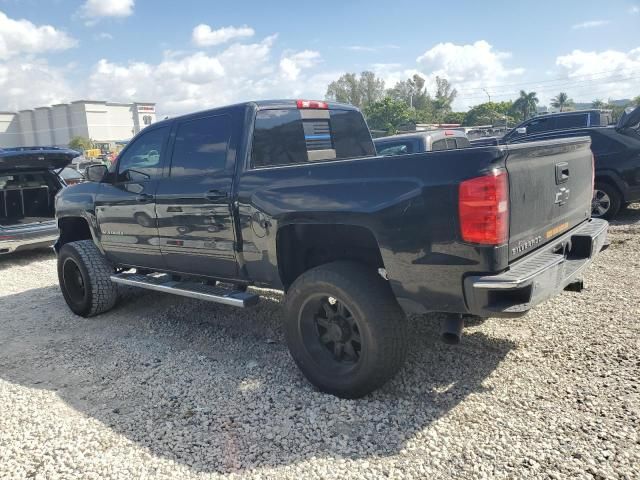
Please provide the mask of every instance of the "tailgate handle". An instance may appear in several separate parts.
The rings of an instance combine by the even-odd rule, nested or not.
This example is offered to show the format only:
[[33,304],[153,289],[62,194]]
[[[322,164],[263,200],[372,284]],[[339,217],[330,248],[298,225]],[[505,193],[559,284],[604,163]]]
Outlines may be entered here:
[[213,189],[205,193],[205,197],[208,199],[213,201],[218,200],[226,199],[228,196],[227,192],[221,190],[217,190]]
[[556,184],[561,184],[566,182],[569,178],[569,166],[567,162],[563,162],[555,164],[555,170]]

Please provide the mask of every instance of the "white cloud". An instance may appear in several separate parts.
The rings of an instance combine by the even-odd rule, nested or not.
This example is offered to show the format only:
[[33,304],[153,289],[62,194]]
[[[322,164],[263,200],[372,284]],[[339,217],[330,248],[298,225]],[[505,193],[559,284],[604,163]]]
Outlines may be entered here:
[[204,24],[200,24],[193,29],[192,36],[192,40],[195,45],[202,47],[219,45],[234,39],[252,37],[255,33],[253,29],[245,25],[240,27],[229,26],[214,30],[208,25]]
[[386,49],[399,49],[400,47],[398,45],[388,44],[387,45],[373,46],[353,45],[344,47],[345,49],[357,52],[374,52]]
[[12,19],[2,12],[0,12],[0,60],[4,60],[16,56],[27,54],[38,54],[46,52],[63,50],[71,48],[77,45],[77,41],[62,31],[58,30],[50,25],[35,26],[32,22],[23,19],[17,20]]
[[320,61],[320,53],[316,51],[304,50],[304,51],[296,53],[283,57],[280,62],[280,69],[285,77],[290,80],[296,80],[303,69],[312,67]]
[[635,97],[640,89],[640,81],[638,72],[640,72],[640,46],[626,52],[614,50],[596,51],[573,50],[571,53],[556,57],[556,64],[564,73],[568,77],[575,80],[575,84],[564,87],[575,100],[591,100],[595,98],[622,98]]
[[640,6],[639,6],[636,5],[629,8],[629,13],[632,14],[639,14],[640,12]]
[[114,36],[107,32],[101,32],[95,35],[94,34],[94,39],[99,40],[113,40]]
[[285,53],[279,60],[273,58],[273,47],[277,37],[273,35],[255,43],[247,44],[233,44],[216,54],[201,51],[193,53],[167,51],[160,63],[132,62],[125,64],[115,63],[105,59],[99,61],[89,79],[87,96],[118,101],[157,101],[160,114],[174,115],[252,99],[295,97],[323,98],[328,83],[339,76],[339,71],[325,74],[314,74],[309,71],[321,60],[318,52],[308,50]]
[[82,16],[91,18],[102,17],[126,17],[133,14],[134,0],[88,0],[81,6],[80,11]]
[[52,67],[44,60],[25,60],[12,59],[0,64],[0,103],[4,109],[13,111],[58,103],[70,100],[71,94],[71,89],[67,83],[62,70]]
[[572,25],[571,29],[585,29],[594,28],[606,25],[610,23],[609,21],[605,20],[590,20],[592,21],[587,21],[580,23]]
[[[387,87],[392,87],[396,82],[407,79],[416,73],[425,78],[428,91],[433,94],[435,90],[435,80],[437,76],[447,79],[458,91],[458,96],[453,106],[457,110],[465,109],[472,105],[485,101],[486,96],[482,89],[488,89],[516,78],[524,73],[524,68],[510,68],[504,63],[511,57],[510,53],[495,50],[493,46],[484,40],[480,40],[470,44],[459,45],[451,43],[439,43],[426,51],[416,59],[416,65],[405,69],[399,68],[397,64],[373,64],[372,69],[385,80]],[[495,100],[505,100],[499,98]]]

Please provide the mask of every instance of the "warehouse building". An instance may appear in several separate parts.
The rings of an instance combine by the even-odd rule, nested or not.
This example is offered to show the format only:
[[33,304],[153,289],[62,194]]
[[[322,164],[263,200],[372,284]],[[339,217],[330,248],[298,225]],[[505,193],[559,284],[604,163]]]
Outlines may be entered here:
[[41,146],[67,146],[71,138],[79,136],[105,143],[127,141],[145,127],[156,121],[155,103],[120,103],[86,100],[80,100],[65,104],[60,104],[15,112],[0,112],[0,147]]

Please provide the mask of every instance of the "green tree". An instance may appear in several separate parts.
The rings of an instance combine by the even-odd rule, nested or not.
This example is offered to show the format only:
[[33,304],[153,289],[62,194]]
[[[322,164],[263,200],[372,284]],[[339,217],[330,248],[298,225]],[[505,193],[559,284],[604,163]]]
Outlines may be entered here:
[[513,107],[513,102],[508,101],[502,102],[487,102],[474,106],[466,114],[464,120],[464,125],[468,126],[489,125],[496,125],[515,124],[518,120],[512,115]]
[[419,110],[425,108],[430,101],[430,98],[425,87],[425,79],[418,74],[414,74],[413,77],[406,80],[397,82],[395,86],[387,91],[387,95],[395,100],[404,101],[408,106]]
[[69,144],[69,148],[81,152],[94,148],[94,144],[92,140],[88,138],[79,136],[75,136],[70,140]]
[[519,98],[513,103],[513,108],[521,114],[524,120],[528,119],[536,113],[537,105],[539,101],[536,92],[530,92],[528,93],[521,89]]
[[640,106],[640,95],[637,95],[632,101],[632,103],[636,106]]
[[600,99],[596,99],[591,102],[591,107],[597,109],[602,109],[606,107],[606,103],[602,100]]
[[445,114],[451,111],[451,106],[457,95],[457,90],[453,88],[447,79],[436,77],[436,91],[434,99],[434,107],[436,116],[441,117]]
[[374,73],[369,71],[363,71],[359,76],[354,73],[347,73],[341,76],[338,80],[331,82],[328,86],[326,94],[326,99],[343,103],[348,103],[362,109],[366,108],[368,105],[384,98],[384,81],[376,77]]
[[387,91],[387,95],[395,100],[404,102],[409,107],[411,120],[415,123],[432,123],[435,119],[433,102],[425,87],[425,79],[418,74],[414,74],[412,78],[397,82],[395,86]]
[[385,130],[389,134],[396,134],[400,126],[404,125],[410,121],[410,109],[403,101],[395,100],[390,97],[385,97],[384,99],[372,103],[367,106],[364,111],[368,124],[371,129]]
[[466,112],[456,112],[452,111],[447,113],[443,115],[442,119],[442,123],[453,124],[463,124],[466,116]]
[[369,105],[383,98],[385,94],[385,85],[383,80],[376,77],[374,73],[370,71],[363,71],[360,76],[359,85],[361,93],[361,103],[360,108],[365,108]]
[[567,93],[561,92],[555,97],[551,99],[551,105],[555,108],[559,108],[560,112],[565,111],[569,107],[573,105],[573,100],[569,98]]

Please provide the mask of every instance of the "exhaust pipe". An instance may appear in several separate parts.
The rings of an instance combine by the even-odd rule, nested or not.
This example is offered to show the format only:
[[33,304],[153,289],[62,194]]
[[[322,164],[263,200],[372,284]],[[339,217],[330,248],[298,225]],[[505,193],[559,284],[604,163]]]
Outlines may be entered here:
[[447,317],[444,321],[442,325],[442,333],[441,337],[443,342],[447,344],[454,345],[460,343],[462,332],[464,325],[464,319],[462,315],[452,315]]

